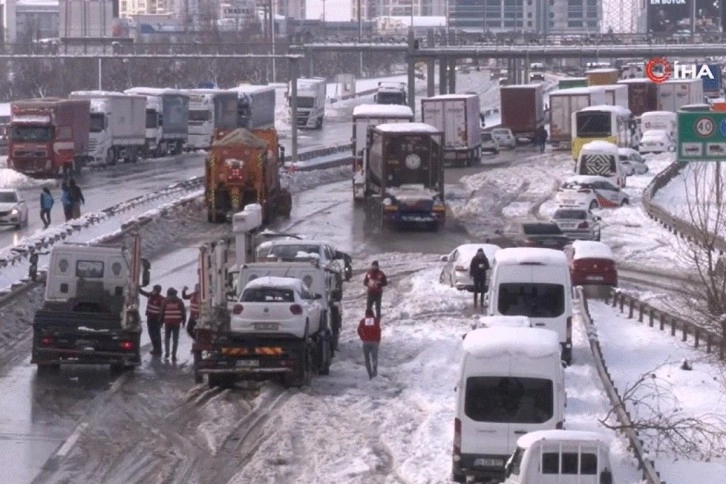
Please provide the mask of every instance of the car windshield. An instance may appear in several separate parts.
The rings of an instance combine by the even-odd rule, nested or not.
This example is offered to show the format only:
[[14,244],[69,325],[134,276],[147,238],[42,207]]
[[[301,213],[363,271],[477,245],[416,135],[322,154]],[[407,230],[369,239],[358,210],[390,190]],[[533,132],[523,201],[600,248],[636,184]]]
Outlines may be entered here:
[[16,203],[18,200],[16,193],[12,192],[0,192],[0,203]]
[[555,219],[570,219],[585,220],[587,217],[587,212],[583,210],[556,210],[553,217]]
[[492,141],[493,139],[492,134],[490,133],[482,133],[481,136],[481,140],[484,141]]
[[556,224],[523,224],[523,230],[526,235],[563,235],[559,228]]
[[514,283],[501,283],[499,287],[497,306],[500,313],[507,316],[522,316],[546,318],[553,318],[561,316],[565,309],[565,288],[562,284]]
[[518,423],[540,424],[549,421],[553,416],[553,383],[550,379],[538,378],[508,377],[477,377],[468,377],[466,383],[465,413],[470,419],[479,422]]
[[304,244],[295,244],[293,245],[273,245],[266,247],[261,247],[258,251],[258,259],[280,259],[284,261],[299,259],[320,258],[320,249],[318,245]]
[[566,189],[578,190],[581,189],[592,189],[592,184],[586,183],[579,181],[567,181],[562,184],[561,188]]
[[245,289],[240,299],[240,302],[254,302],[261,303],[265,302],[284,303],[290,303],[294,302],[294,294],[293,290],[273,287],[256,287],[254,288]]

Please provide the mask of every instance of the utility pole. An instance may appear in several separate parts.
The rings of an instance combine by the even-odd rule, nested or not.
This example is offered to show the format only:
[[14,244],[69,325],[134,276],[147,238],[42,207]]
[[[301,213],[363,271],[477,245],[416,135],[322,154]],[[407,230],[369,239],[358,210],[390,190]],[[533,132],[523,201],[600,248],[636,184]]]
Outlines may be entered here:
[[271,53],[273,57],[271,59],[271,80],[273,83],[276,82],[276,61],[274,56],[275,54],[275,21],[274,0],[270,0],[269,6],[270,14],[269,27],[271,47]]
[[[358,29],[358,43],[361,44],[362,40],[362,17],[361,4],[361,0],[357,0],[357,7]],[[359,53],[359,77],[363,78],[363,54],[362,49]]]
[[291,122],[291,131],[292,137],[291,142],[292,144],[291,163],[296,163],[298,154],[298,137],[297,114],[297,95],[298,91],[297,86],[299,70],[298,58],[290,58],[289,62],[290,80],[290,92]]

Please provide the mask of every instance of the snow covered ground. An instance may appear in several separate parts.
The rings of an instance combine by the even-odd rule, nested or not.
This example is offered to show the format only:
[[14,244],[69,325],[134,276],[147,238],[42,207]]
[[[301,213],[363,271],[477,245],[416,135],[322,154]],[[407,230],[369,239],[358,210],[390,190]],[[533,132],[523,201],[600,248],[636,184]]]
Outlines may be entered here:
[[[625,318],[601,302],[591,301],[590,311],[597,328],[604,355],[613,378],[621,394],[644,374],[652,374],[650,380],[657,383],[661,393],[657,410],[670,418],[694,418],[703,422],[720,423],[721,432],[726,433],[726,412],[724,408],[724,393],[726,386],[723,369],[718,363],[694,350],[669,334]],[[649,449],[663,480],[669,483],[692,483],[723,482],[726,471],[726,459],[718,455],[724,448],[704,446],[700,450],[704,457],[700,459],[696,456],[671,451],[655,452],[662,444],[662,433],[641,431],[641,438],[645,437],[645,447]],[[644,400],[640,405],[631,405],[629,409],[634,417],[651,418],[655,415],[649,410],[648,405],[654,405],[654,399],[646,397],[648,386],[636,395]],[[693,371],[684,371],[679,368],[683,358],[692,363]],[[685,429],[686,438],[695,437]]]

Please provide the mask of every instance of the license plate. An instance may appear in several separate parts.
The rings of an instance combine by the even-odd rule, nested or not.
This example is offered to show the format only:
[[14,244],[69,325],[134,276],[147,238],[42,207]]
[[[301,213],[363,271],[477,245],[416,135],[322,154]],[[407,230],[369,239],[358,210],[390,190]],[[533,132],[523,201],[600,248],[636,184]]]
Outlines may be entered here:
[[259,367],[259,360],[238,360],[234,363],[236,367]]
[[254,326],[256,330],[275,330],[275,331],[279,329],[279,323],[254,323]]
[[502,459],[484,458],[478,458],[474,460],[474,466],[485,467],[504,467],[504,462]]
[[587,276],[586,279],[588,280],[599,281],[603,281],[604,279],[604,277],[602,276]]

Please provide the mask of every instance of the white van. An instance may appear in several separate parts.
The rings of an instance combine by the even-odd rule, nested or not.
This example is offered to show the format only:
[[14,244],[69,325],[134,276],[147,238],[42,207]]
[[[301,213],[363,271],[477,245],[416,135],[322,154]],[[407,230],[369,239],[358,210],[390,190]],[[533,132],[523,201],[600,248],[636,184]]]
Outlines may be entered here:
[[572,358],[572,287],[568,262],[564,252],[552,249],[536,248],[508,248],[499,250],[495,255],[488,297],[488,315],[528,316],[535,327],[544,327],[557,333],[561,345],[563,361],[569,364]]
[[590,142],[584,145],[579,154],[576,169],[576,175],[602,176],[607,178],[615,185],[623,189],[626,184],[626,176],[620,162],[619,152],[619,148],[615,145],[609,142],[599,140]]
[[657,130],[663,130],[669,133],[673,139],[676,137],[677,123],[677,114],[670,111],[650,111],[643,113],[640,117],[640,132],[642,134],[648,131]]
[[538,430],[562,428],[564,424],[565,396],[564,372],[560,357],[560,349],[557,334],[547,329],[533,328],[492,327],[473,330],[463,340],[463,353],[457,385],[455,428],[452,461],[452,476],[455,482],[465,482],[467,476],[486,481],[490,480],[503,481],[506,461],[516,447],[517,438],[527,433]]
[[547,430],[529,433],[519,438],[516,449],[506,465],[506,484],[528,484],[532,483],[545,484],[610,484],[614,482],[609,452],[609,444],[600,434],[592,432],[565,430]]

